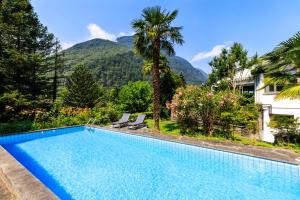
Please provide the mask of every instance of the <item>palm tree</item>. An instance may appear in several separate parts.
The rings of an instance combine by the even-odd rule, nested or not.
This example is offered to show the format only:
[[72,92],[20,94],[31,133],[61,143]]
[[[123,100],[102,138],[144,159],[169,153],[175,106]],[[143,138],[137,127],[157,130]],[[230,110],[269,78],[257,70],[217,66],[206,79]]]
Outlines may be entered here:
[[154,128],[159,131],[160,102],[160,56],[162,51],[169,55],[175,55],[174,47],[173,47],[175,43],[182,45],[184,41],[183,37],[180,32],[182,29],[182,27],[177,27],[171,26],[171,24],[177,16],[178,12],[177,10],[171,12],[167,12],[167,11],[158,6],[145,8],[142,12],[142,19],[137,19],[132,22],[132,26],[135,31],[135,35],[134,45],[135,51],[147,60],[152,60],[153,65],[151,70],[152,72],[153,99],[153,118],[155,123]]
[[[169,64],[169,62],[166,56],[162,54],[160,55],[159,68],[159,73],[166,73],[170,71],[171,70]],[[145,59],[143,65],[144,74],[147,75],[151,74],[153,67],[153,60],[151,59]]]
[[276,98],[279,99],[287,98],[292,99],[300,99],[300,85],[297,79],[299,79],[300,67],[300,31],[293,36],[289,39],[281,43],[271,52],[262,57],[263,61],[263,69],[265,73],[265,85],[275,84],[279,85],[283,85],[283,89],[277,94]]

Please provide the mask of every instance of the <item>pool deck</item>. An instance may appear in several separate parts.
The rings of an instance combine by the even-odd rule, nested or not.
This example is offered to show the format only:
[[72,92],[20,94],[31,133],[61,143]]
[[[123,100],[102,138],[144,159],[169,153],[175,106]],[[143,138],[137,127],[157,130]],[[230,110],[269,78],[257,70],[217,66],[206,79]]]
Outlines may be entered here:
[[5,199],[38,200],[51,200],[58,199],[55,194],[50,191],[47,187],[36,178],[22,165],[12,156],[3,148],[0,145],[0,199]]
[[132,134],[145,136],[160,139],[192,145],[197,146],[211,148],[235,153],[248,155],[268,159],[288,163],[298,165],[300,166],[300,154],[295,152],[291,150],[279,148],[271,148],[255,146],[250,145],[238,144],[227,141],[213,140],[206,140],[185,136],[180,136],[167,134],[157,133],[153,132],[146,128],[141,129],[137,130],[131,130],[127,128],[113,128],[110,126],[101,127],[97,126],[93,126],[100,128],[110,130],[123,132],[128,134]]
[[16,197],[12,191],[7,187],[4,181],[3,182],[1,178],[0,181],[0,199],[11,200],[17,199],[16,198]]

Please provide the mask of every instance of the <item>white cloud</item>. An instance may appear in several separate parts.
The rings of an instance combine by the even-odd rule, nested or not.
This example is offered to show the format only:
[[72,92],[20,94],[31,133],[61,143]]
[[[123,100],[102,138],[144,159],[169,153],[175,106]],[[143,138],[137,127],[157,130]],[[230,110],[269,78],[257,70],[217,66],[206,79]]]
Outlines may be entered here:
[[[120,32],[117,34],[110,33],[106,31],[98,25],[94,23],[89,23],[91,24],[88,24],[87,28],[89,32],[89,37],[82,41],[81,42],[85,41],[85,40],[97,38],[104,39],[112,41],[116,41],[117,38],[123,36],[131,36],[135,34],[135,32]],[[71,47],[81,41],[76,41],[78,42],[63,42],[61,43],[62,49],[63,50],[67,49]]]
[[126,33],[124,32],[120,32],[118,35],[118,37],[127,36],[131,36],[135,34],[134,32],[130,32]]
[[223,44],[217,45],[213,47],[210,51],[204,51],[200,52],[192,57],[191,63],[192,62],[200,61],[204,59],[209,58],[216,56],[217,56],[221,53],[223,48],[229,48],[229,47],[232,43],[232,41],[228,41]]
[[103,39],[114,41],[116,40],[117,36],[114,34],[106,32],[106,31],[96,24],[92,23],[90,24],[89,24],[87,28],[88,28],[90,35],[90,39],[98,38]]
[[74,44],[75,43],[68,42],[64,42],[60,45],[62,46],[62,50],[68,49],[69,48],[73,46]]

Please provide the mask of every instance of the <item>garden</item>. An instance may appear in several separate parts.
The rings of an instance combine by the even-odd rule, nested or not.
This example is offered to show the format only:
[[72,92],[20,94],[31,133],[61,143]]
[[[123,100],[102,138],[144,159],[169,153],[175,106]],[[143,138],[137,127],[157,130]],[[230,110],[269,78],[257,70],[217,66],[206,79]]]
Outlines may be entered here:
[[[6,134],[52,128],[85,124],[94,118],[97,125],[104,126],[118,120],[124,112],[133,113],[131,121],[140,113],[145,113],[149,129],[167,134],[179,134],[202,138],[228,140],[245,144],[264,145],[270,147],[280,146],[300,151],[300,137],[297,120],[284,117],[272,117],[271,125],[278,132],[275,145],[259,142],[259,137],[261,106],[254,103],[253,94],[243,93],[233,79],[239,69],[252,69],[254,77],[258,72],[265,71],[269,85],[275,82],[286,83],[284,78],[291,80],[297,79],[298,74],[285,73],[281,74],[282,69],[279,65],[297,66],[294,68],[299,71],[299,33],[285,43],[281,44],[280,50],[276,49],[268,55],[260,57],[256,55],[250,58],[241,43],[235,43],[229,48],[224,48],[220,54],[212,59],[210,64],[212,71],[209,75],[207,82],[197,85],[187,84],[184,76],[171,70],[169,60],[170,56],[175,56],[174,45],[185,43],[181,34],[182,27],[171,27],[171,22],[176,18],[178,11],[167,12],[158,7],[146,8],[143,12],[143,18],[132,21],[132,27],[135,32],[133,45],[136,55],[143,59],[143,80],[129,81],[121,85],[104,85],[97,77],[91,67],[80,64],[73,66],[68,66],[64,61],[64,54],[59,41],[39,20],[31,5],[28,1],[18,2],[5,1],[1,8],[0,73],[0,134]],[[282,99],[291,96],[299,99],[299,84],[290,84],[279,94]],[[155,29],[153,23],[156,16],[163,29]],[[66,76],[62,74],[63,69],[68,67],[74,69]],[[267,60],[271,68],[265,65]]]

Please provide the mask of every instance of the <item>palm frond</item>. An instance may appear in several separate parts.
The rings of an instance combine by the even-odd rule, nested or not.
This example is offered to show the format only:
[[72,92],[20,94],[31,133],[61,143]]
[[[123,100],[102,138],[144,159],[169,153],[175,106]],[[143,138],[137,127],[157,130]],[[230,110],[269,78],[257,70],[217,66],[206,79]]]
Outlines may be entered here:
[[300,42],[300,31],[298,32],[292,36],[292,37],[287,40],[280,43],[279,46],[284,46],[292,48],[296,46],[297,43],[299,46]]
[[176,18],[178,14],[178,10],[175,10],[170,13],[167,13],[167,16],[166,14],[165,19],[166,23],[168,23],[168,24],[175,20],[175,18]]
[[146,25],[144,20],[140,19],[136,19],[132,21],[131,26],[137,31],[135,32],[140,32],[144,30],[145,26]]
[[172,43],[168,42],[170,41],[164,40],[162,41],[161,42],[161,46],[162,50],[166,51],[169,56],[171,56],[175,55],[175,51],[173,46]]
[[[169,61],[168,61],[167,57],[162,54],[160,54],[159,67],[159,71],[162,73],[166,73],[170,71]],[[145,59],[144,62],[143,66],[144,74],[147,75],[151,73],[153,65],[153,60],[149,58],[150,59]]]
[[275,98],[276,100],[287,99],[299,99],[300,97],[300,84],[294,84],[290,85],[286,85],[281,92],[278,93]]
[[285,85],[290,83],[293,77],[292,76],[292,75],[285,73],[283,73],[279,75],[275,75],[269,76],[265,75],[264,80],[264,85],[269,85],[273,84],[280,85]]
[[170,25],[174,20],[178,14],[177,10],[170,12],[168,12],[159,6],[154,7],[148,7],[143,10],[142,13],[141,19],[137,19],[132,22],[132,28],[136,31],[134,42],[134,46],[135,52],[141,55],[146,59],[153,59],[154,53],[154,47],[160,46],[159,47],[158,51],[163,50],[169,55],[174,55],[175,53],[173,45],[176,43],[181,45],[184,42],[183,37],[180,32],[182,29],[182,27],[174,27]]
[[166,35],[168,35],[173,43],[176,43],[182,45],[184,42],[182,34],[179,32],[184,28],[182,27],[171,27],[166,33]]

